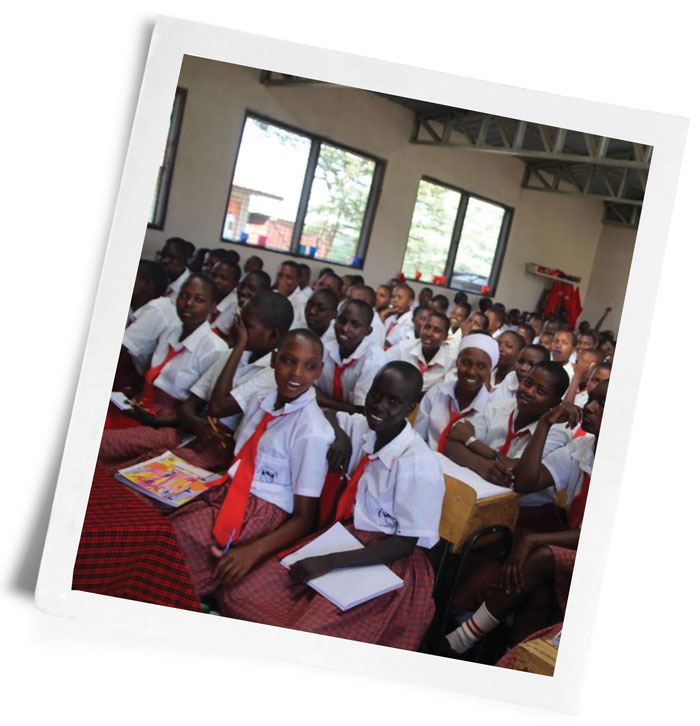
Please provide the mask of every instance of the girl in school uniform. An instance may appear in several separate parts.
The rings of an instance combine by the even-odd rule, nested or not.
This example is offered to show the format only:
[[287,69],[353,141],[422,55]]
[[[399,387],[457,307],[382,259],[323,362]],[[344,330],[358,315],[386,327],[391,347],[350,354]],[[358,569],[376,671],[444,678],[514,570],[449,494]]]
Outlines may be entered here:
[[145,375],[144,385],[139,398],[134,400],[131,415],[143,425],[126,429],[106,429],[102,438],[98,460],[107,464],[129,460],[159,445],[159,427],[174,426],[177,422],[177,404],[187,397],[190,386],[203,374],[226,347],[224,341],[212,332],[208,322],[214,299],[214,285],[210,277],[201,273],[192,273],[181,289],[175,305],[181,323],[164,331],[158,339],[151,361],[151,366]]
[[209,321],[214,331],[219,333],[224,337],[229,333],[235,316],[239,309],[237,288],[241,275],[241,270],[238,264],[229,258],[216,263],[213,268],[211,275],[217,289],[216,304],[210,316]]
[[[515,467],[514,491],[526,493],[553,487],[566,493],[567,530],[553,533],[527,533],[519,537],[501,570],[498,585],[488,587],[482,602],[469,620],[447,635],[447,653],[463,654],[482,637],[500,624],[507,614],[526,604],[540,589],[553,590],[561,612],[565,612],[576,554],[606,397],[608,384],[604,381],[594,389],[583,411],[565,402],[540,418],[536,430]],[[580,417],[582,428],[590,435],[574,439],[567,445],[544,456],[549,430],[556,425],[575,426]],[[512,638],[513,642],[519,642],[528,635],[553,622],[562,621],[560,612],[547,623],[535,622],[530,618],[516,622]]]
[[309,330],[297,329],[286,334],[272,358],[276,388],[252,398],[238,428],[235,456],[226,481],[178,510],[170,519],[198,596],[203,597],[216,592],[218,597],[246,582],[248,573],[261,561],[296,542],[310,532],[316,521],[319,497],[327,474],[326,454],[335,437],[331,426],[317,404],[313,385],[323,367],[323,347],[317,336]]
[[514,370],[516,362],[522,349],[526,346],[523,337],[512,331],[506,330],[498,337],[499,357],[497,365],[492,372],[490,384],[492,390],[496,389],[503,381],[506,376]]
[[420,338],[415,341],[402,343],[389,349],[387,353],[387,360],[402,360],[410,363],[419,369],[423,377],[423,393],[442,381],[452,366],[454,360],[453,353],[447,343],[447,336],[449,328],[449,319],[442,313],[431,312],[420,330]]
[[440,383],[432,387],[422,399],[413,429],[429,444],[430,448],[440,453],[444,453],[447,438],[453,426],[460,420],[469,418],[484,410],[490,399],[490,395],[485,385],[489,379],[490,372],[498,360],[498,343],[489,336],[479,333],[473,333],[463,339],[458,352],[456,365],[457,380]]
[[537,363],[549,360],[549,351],[538,345],[527,345],[521,350],[515,365],[514,370],[507,374],[500,385],[492,393],[491,401],[501,401],[515,398],[520,383],[528,372]]
[[326,345],[324,353],[324,368],[317,382],[317,399],[320,406],[328,409],[353,413],[363,410],[367,393],[377,372],[386,362],[386,353],[370,339],[372,314],[372,308],[366,303],[360,300],[348,300],[341,305],[334,326],[336,340]]
[[[393,362],[386,365],[375,378],[367,398],[365,415],[338,413],[337,429],[345,433],[352,451],[348,468],[349,482],[338,503],[336,518],[365,545],[362,549],[303,559],[287,571],[272,557],[236,587],[216,591],[221,614],[250,621],[411,650],[418,649],[434,613],[432,596],[433,572],[424,550],[437,543],[444,488],[443,476],[436,456],[405,420],[417,402],[422,386],[421,376],[415,367],[403,362]],[[404,582],[402,587],[343,612],[322,596],[300,586],[334,569],[386,563]]]
[[326,288],[320,288],[311,295],[306,303],[304,311],[305,321],[305,326],[318,335],[325,347],[335,340],[334,322],[337,312],[339,298],[333,290]]
[[173,237],[166,240],[162,245],[158,253],[157,261],[164,269],[168,278],[168,285],[165,295],[174,305],[181,288],[191,273],[186,266],[188,260],[195,249],[194,245],[179,237]]
[[410,336],[413,326],[411,306],[415,298],[415,294],[412,288],[404,284],[397,284],[392,291],[389,306],[379,313],[385,325],[385,347],[390,347]]
[[277,273],[275,285],[277,292],[287,297],[294,310],[295,316],[292,328],[303,327],[305,322],[304,310],[307,299],[301,291],[299,285],[300,285],[301,277],[299,266],[296,262],[290,260],[281,263]]
[[383,350],[385,343],[385,338],[386,330],[377,311],[374,309],[376,304],[376,292],[368,285],[361,284],[352,286],[348,289],[347,296],[347,300],[362,300],[372,308],[373,314],[371,325],[370,339]]

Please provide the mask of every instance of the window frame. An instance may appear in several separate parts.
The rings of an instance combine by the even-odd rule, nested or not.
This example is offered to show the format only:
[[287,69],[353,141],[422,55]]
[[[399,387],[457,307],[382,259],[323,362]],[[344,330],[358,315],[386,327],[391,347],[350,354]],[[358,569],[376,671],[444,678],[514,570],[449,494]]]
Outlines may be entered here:
[[[462,291],[468,294],[481,294],[481,289],[473,289],[453,286],[454,266],[463,229],[469,199],[474,198],[502,208],[504,212],[504,219],[501,227],[488,281],[489,290],[488,295],[495,295],[506,250],[515,210],[514,208],[499,201],[423,174],[419,180],[415,195],[414,208],[418,197],[418,191],[421,180],[450,190],[459,193],[460,197],[454,222],[443,273],[447,281],[443,286],[426,279],[418,279],[405,275],[406,280],[427,285],[436,285],[443,288],[458,291]],[[408,235],[401,264],[402,269],[410,240],[411,226],[409,226]],[[413,218],[413,212],[410,219],[412,224]]]
[[173,119],[169,129],[163,161],[163,173],[156,182],[157,188],[154,221],[148,221],[148,228],[162,231],[165,227],[165,222],[179,140],[183,122],[187,96],[187,89],[177,86],[170,115]]
[[[364,270],[368,246],[381,194],[386,166],[386,160],[328,137],[296,127],[290,124],[277,120],[251,109],[246,109],[235,152],[222,221],[220,227],[220,240],[222,244],[236,245],[249,249],[256,249],[302,260],[317,260],[321,263],[358,270]],[[309,139],[311,144],[290,244],[290,250],[261,247],[237,240],[226,239],[223,235],[233,182],[245,126],[249,118],[263,122]],[[375,163],[375,169],[367,200],[355,257],[359,257],[363,262],[358,266],[303,254],[299,250],[320,149],[324,143],[339,149],[362,157]]]

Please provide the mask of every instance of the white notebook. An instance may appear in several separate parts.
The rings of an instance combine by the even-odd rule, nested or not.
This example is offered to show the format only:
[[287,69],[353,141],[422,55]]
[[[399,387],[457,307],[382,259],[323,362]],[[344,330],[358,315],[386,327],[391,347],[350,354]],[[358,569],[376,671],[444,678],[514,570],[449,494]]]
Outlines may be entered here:
[[[320,577],[310,580],[307,584],[342,610],[345,611],[379,596],[402,587],[404,582],[387,565],[373,565],[334,570]],[[303,547],[281,560],[281,564],[288,569],[296,562],[309,557],[362,548],[362,543],[349,533],[341,523],[337,522],[332,527]]]
[[468,485],[474,489],[478,500],[503,494],[512,491],[510,488],[504,487],[490,483],[478,474],[469,468],[457,464],[442,454],[437,454],[444,475],[446,474]]
[[110,396],[110,400],[119,410],[123,411],[127,411],[133,408],[128,397],[124,393],[120,392],[112,392]]

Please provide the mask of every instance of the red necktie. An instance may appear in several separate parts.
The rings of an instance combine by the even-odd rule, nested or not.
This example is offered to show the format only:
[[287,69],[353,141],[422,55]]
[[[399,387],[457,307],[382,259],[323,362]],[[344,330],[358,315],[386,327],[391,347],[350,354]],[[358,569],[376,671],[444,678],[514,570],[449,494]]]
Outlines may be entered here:
[[142,395],[142,406],[150,411],[153,400],[154,396],[153,384],[167,364],[174,358],[185,350],[184,346],[176,350],[168,343],[168,351],[163,361],[158,366],[152,367],[146,372],[144,385]]
[[359,481],[369,462],[370,454],[365,454],[359,462],[351,478],[341,496],[339,500],[336,512],[335,521],[343,521],[349,519],[352,514]]
[[584,513],[590,482],[590,475],[584,472],[583,484],[579,493],[573,498],[567,514],[568,524],[571,529],[580,528]]
[[449,433],[458,420],[467,416],[474,410],[472,409],[464,413],[452,411],[450,407],[448,412],[449,416],[449,422],[443,430],[440,435],[437,446],[437,453],[443,453]]
[[513,440],[524,436],[529,433],[528,428],[516,433],[513,430],[513,424],[515,412],[515,408],[511,413],[508,420],[508,427],[506,439],[504,443],[499,450],[499,454],[506,455],[508,454]]
[[397,324],[398,320],[398,316],[395,321],[391,322],[386,331],[385,337],[388,337],[394,328]]
[[581,437],[586,436],[586,432],[579,426],[576,431],[573,437],[574,439],[577,438]]
[[214,523],[212,531],[217,542],[224,548],[239,537],[254,475],[258,444],[269,423],[275,416],[266,412],[253,433],[246,441],[233,461],[232,466],[238,461],[240,462],[231,482],[219,512]]
[[417,362],[417,366],[421,374],[422,375],[423,375],[428,371],[434,367],[434,364],[425,364],[418,360]]
[[358,359],[353,359],[344,364],[336,364],[334,369],[333,388],[332,399],[341,403],[343,400],[343,395],[341,375],[347,369],[355,365]]
[[217,318],[219,317],[220,313],[219,309],[214,309],[210,314],[209,318],[209,322],[210,324],[214,323]]

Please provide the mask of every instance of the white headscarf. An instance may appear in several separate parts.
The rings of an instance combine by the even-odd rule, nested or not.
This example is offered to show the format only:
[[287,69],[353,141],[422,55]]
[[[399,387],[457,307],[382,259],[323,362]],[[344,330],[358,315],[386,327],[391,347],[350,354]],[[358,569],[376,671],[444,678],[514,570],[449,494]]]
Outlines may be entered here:
[[481,332],[474,332],[463,337],[458,350],[458,355],[464,350],[468,348],[475,348],[483,351],[490,357],[492,364],[491,368],[495,368],[498,363],[499,357],[499,349],[497,341],[489,335]]

